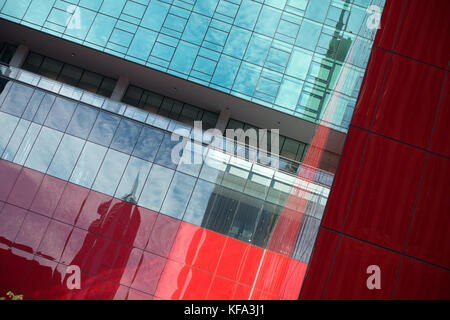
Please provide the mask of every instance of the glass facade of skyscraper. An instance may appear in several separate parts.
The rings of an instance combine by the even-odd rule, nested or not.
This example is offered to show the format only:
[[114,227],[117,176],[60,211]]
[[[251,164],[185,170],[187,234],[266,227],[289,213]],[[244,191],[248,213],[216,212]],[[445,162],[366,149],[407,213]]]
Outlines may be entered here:
[[[369,57],[376,28],[369,28],[367,8],[375,4],[382,10],[385,0],[326,0],[318,1],[296,0],[232,0],[175,1],[149,0],[140,1],[122,0],[88,0],[84,1],[44,0],[2,0],[0,4],[0,17],[4,18],[137,63],[172,74],[295,116],[317,122],[325,123],[344,131],[348,128]],[[331,117],[323,117],[329,103],[336,103],[339,110]],[[344,72],[343,83],[337,88],[337,81]],[[337,102],[332,101],[337,92],[340,96]]]
[[[74,63],[66,53],[50,54],[37,45],[31,45],[17,64],[24,43],[1,37],[0,68],[0,251],[7,263],[0,268],[5,273],[14,273],[12,260],[26,269],[25,280],[37,273],[42,275],[40,285],[18,280],[13,276],[1,279],[0,285],[35,298],[102,299],[123,298],[197,299],[297,299],[306,272],[368,63],[377,29],[374,23],[382,12],[385,0],[37,0],[0,0],[0,21],[9,27],[36,33],[56,46],[80,45],[99,61],[110,56],[118,60],[110,69],[142,67],[158,81],[168,75],[180,83],[197,85],[195,95],[212,94],[211,108],[185,101],[152,87],[137,77],[124,86],[121,74],[91,70],[92,64]],[[213,128],[223,132],[227,129],[261,129],[255,146],[242,139],[223,139],[225,146],[222,150],[203,137]],[[265,112],[280,123],[287,117],[292,125],[278,128],[281,134],[276,144],[261,148],[269,133],[257,115]],[[71,290],[61,285],[68,277],[67,268],[74,265],[82,269],[82,290]],[[239,101],[230,110],[221,104],[220,93]],[[193,164],[174,160],[174,150],[190,159],[201,159]],[[203,126],[200,140],[194,125],[198,120]],[[249,105],[257,111],[254,116],[241,109]],[[194,142],[177,149],[186,137]],[[290,133],[304,131],[302,139]],[[255,149],[256,158],[248,156]]]

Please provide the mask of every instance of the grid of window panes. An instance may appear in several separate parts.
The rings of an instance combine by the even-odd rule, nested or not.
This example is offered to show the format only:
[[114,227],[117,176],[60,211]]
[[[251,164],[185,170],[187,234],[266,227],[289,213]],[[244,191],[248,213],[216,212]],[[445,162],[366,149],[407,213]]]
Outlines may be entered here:
[[[58,94],[67,98],[77,100],[116,114],[171,132],[177,131],[180,135],[199,141],[207,145],[212,142],[211,137],[207,134],[200,137],[194,134],[192,120],[189,116],[176,113],[170,113],[166,116],[155,114],[155,108],[142,104],[137,108],[131,105],[111,100],[80,89],[21,69],[12,67],[0,67],[0,74],[23,83],[31,85]],[[245,145],[238,136],[238,141],[224,138],[223,145],[225,152],[262,165],[274,167],[279,170],[292,174],[300,173],[304,176],[322,184],[330,186],[334,175],[319,169],[302,165],[297,161],[271,154],[270,134],[268,130],[267,135],[269,139],[267,145],[259,145],[260,149]],[[182,104],[190,110],[198,110],[199,119],[201,118],[203,130],[214,127],[219,115],[187,104]],[[148,104],[153,100],[157,101],[168,100],[176,104],[175,100],[139,89]],[[234,126],[242,126],[242,122],[236,121]],[[2,90],[5,83],[2,79]],[[249,126],[245,123],[244,128]],[[151,96],[155,98],[146,99]]]
[[[282,135],[279,136],[279,150],[272,150],[271,143],[270,132],[267,132],[268,137],[265,140],[267,139],[267,145],[265,146],[260,143],[264,138],[259,136],[259,128],[235,119],[230,119],[227,126],[227,129],[242,129],[244,133],[250,129],[254,129],[258,135],[258,147],[261,148],[266,149],[272,152],[276,151],[281,157],[289,159],[300,163],[303,159],[307,148],[307,144],[287,137]],[[242,140],[244,139],[240,137],[237,137],[237,141]]]
[[[1,74],[31,85],[36,85],[45,90],[60,94],[72,99],[78,99],[111,112],[124,115],[137,121],[145,122],[162,129],[172,131],[179,129],[191,131],[195,121],[202,121],[204,131],[213,128],[217,122],[218,114],[157,94],[153,92],[129,85],[123,99],[124,103],[114,101],[98,96],[88,94],[84,90],[105,96],[109,96],[113,89],[108,86],[115,80],[84,70],[82,78],[78,80],[63,70],[68,67],[72,70],[80,68],[64,63],[62,71],[57,74],[48,70],[56,68],[42,67],[45,59],[47,66],[55,63],[59,66],[61,62],[31,52],[24,63],[23,69],[7,67],[0,70]],[[5,60],[10,57],[12,51],[15,47],[8,44]],[[98,79],[103,78],[99,89],[96,85],[101,81],[93,82],[88,79]],[[14,69],[14,76],[10,72]],[[62,86],[60,82],[67,84]],[[74,88],[84,89],[79,90]]]
[[[308,246],[297,252],[309,252],[321,218],[329,191],[329,187],[305,180],[299,181],[296,177],[228,155],[218,150],[192,145],[184,146],[184,154],[202,153],[205,160],[193,165],[172,161],[171,152],[178,141],[172,141],[170,133],[93,107],[19,82],[9,81],[0,96],[0,154],[1,158],[96,191],[137,204],[141,206],[230,236],[262,247],[266,246],[272,230],[294,184],[301,186],[301,194],[308,202],[306,213],[308,224],[303,227],[298,237],[298,246]],[[303,255],[297,258],[308,262],[309,256]]]
[[173,119],[193,127],[195,121],[202,121],[202,128],[205,130],[215,127],[218,119],[218,114],[204,110],[200,108],[175,100],[135,86],[130,85],[127,90],[122,100],[123,102],[143,109],[148,111],[168,118]]
[[32,52],[27,57],[22,67],[24,69],[51,79],[55,80],[98,94],[109,97],[112,93],[116,84],[117,80],[109,78],[99,74],[85,70],[81,68]]
[[[199,83],[311,121],[320,121],[335,90],[339,90],[338,102],[332,101],[339,109],[325,120],[332,126],[345,131],[353,111],[370,53],[376,29],[369,29],[367,21],[370,15],[366,9],[371,5],[376,5],[382,10],[385,0],[165,0],[0,0],[0,16],[36,29]],[[336,86],[341,74],[345,74],[344,79],[340,79],[341,85]]]

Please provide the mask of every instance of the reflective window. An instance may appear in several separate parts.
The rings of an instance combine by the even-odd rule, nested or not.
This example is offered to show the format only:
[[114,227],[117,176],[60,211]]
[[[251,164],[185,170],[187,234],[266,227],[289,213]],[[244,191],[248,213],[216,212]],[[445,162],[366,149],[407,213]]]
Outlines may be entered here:
[[[13,161],[13,160],[28,129],[31,123],[27,120],[21,119],[17,125],[15,129],[14,133],[11,137],[7,146],[3,154],[2,158],[6,160]],[[13,124],[16,121],[12,121]],[[0,152],[1,154],[1,150],[0,148]],[[8,135],[5,136],[8,137]]]
[[4,149],[7,147],[9,140],[15,129],[19,121],[19,118],[13,116],[2,112],[0,112],[0,126],[1,130],[0,139],[0,153],[3,153]]
[[171,134],[166,133],[161,144],[157,155],[155,159],[155,163],[174,169],[178,166],[178,162],[176,158],[172,158],[172,152],[176,146],[180,143],[181,139],[180,141],[173,141],[171,140],[172,138]]
[[83,89],[86,90],[96,93],[102,82],[103,77],[97,74],[91,72],[85,71],[80,78],[78,86]]
[[247,242],[252,242],[252,239],[255,233],[256,227],[261,209],[263,205],[263,201],[250,197],[242,195],[240,202],[235,216],[232,223],[229,233],[231,237]]
[[[179,1],[137,1],[127,0],[98,2],[83,1],[75,3],[79,21],[65,12],[69,6],[68,1],[8,0],[0,9],[3,18],[27,25],[32,25],[43,31],[118,57],[252,101],[291,115],[319,123],[330,101],[329,96],[336,90],[337,78],[341,76],[344,61],[354,65],[357,73],[363,74],[377,30],[370,29],[366,23],[367,9],[370,5],[384,6],[385,0],[346,1],[330,0],[303,0],[229,1],[225,0]],[[25,64],[26,69],[106,96],[110,95],[114,87],[115,80],[31,52]],[[354,105],[338,105],[330,126],[346,133]],[[130,92],[128,97],[141,107],[144,100]],[[343,95],[347,96],[349,91],[359,91],[359,83],[354,83]]]
[[49,113],[45,122],[45,125],[50,127],[61,131],[65,131],[74,112],[76,107],[76,103],[72,101],[57,97]]
[[54,176],[63,180],[68,180],[74,168],[80,154],[83,148],[85,141],[70,135],[66,134],[63,138],[48,170],[48,174]]
[[192,143],[187,143],[183,149],[182,155],[180,161],[176,170],[193,176],[198,176],[202,167],[204,155],[206,154],[206,148],[200,144],[191,142]]
[[33,119],[33,122],[37,123],[42,124],[44,123],[51,108],[55,100],[55,96],[51,94],[46,93]]
[[258,246],[265,247],[266,246],[271,235],[273,229],[275,225],[282,210],[282,207],[274,205],[269,203],[265,203],[257,221],[257,225],[252,241],[253,244]]
[[275,204],[282,206],[284,205],[291,191],[295,178],[291,176],[284,174],[280,172],[276,172],[271,184],[266,200]]
[[162,141],[165,133],[157,129],[151,128],[146,126],[142,130],[141,134],[133,152],[133,155],[149,161],[153,161],[157,153]]
[[[270,132],[267,133],[267,137],[263,136],[259,136],[260,133],[259,128],[234,119],[230,119],[227,126],[227,129],[241,129],[245,132],[249,129],[255,129],[258,135],[258,147],[272,152],[276,152],[282,157],[291,160],[299,162],[303,160],[303,157],[307,148],[307,144],[281,135],[279,137],[279,150],[272,150],[271,145],[271,137]],[[237,141],[244,142],[244,141],[242,137],[237,137]],[[288,160],[284,166],[286,167],[291,165]],[[286,170],[290,172],[295,172],[298,167],[293,171],[288,168]],[[248,145],[247,140],[245,143]]]
[[37,138],[42,127],[36,123],[32,123],[29,128],[16,154],[14,158],[14,162],[20,165],[24,164],[30,152],[33,145]]
[[44,56],[39,55],[35,53],[32,52],[28,54],[27,58],[24,62],[22,66],[23,69],[30,71],[34,73],[38,73],[40,67],[44,59]]
[[[303,165],[298,175],[288,174],[226,154],[221,151],[199,145],[190,144],[184,145],[177,141],[171,141],[171,134],[106,112],[100,112],[86,105],[79,105],[51,94],[35,90],[25,108],[26,117],[45,121],[46,126],[0,111],[0,149],[2,158],[71,182],[158,212],[261,247],[266,247],[282,211],[284,221],[286,213],[295,212],[298,201],[287,202],[288,197],[296,197],[306,204],[302,210],[304,219],[300,223],[294,250],[289,249],[289,254],[297,259],[308,261],[330,189],[320,183],[328,181],[329,185],[333,179],[321,172]],[[286,137],[280,137],[280,149],[282,154],[292,158],[304,153],[305,145]],[[283,235],[275,234],[273,247],[284,254]],[[177,102],[163,99],[162,104],[166,114],[172,113]],[[232,119],[228,127],[246,129],[252,126]],[[172,154],[175,147],[184,158],[187,163],[174,161]],[[88,136],[100,144],[80,139]],[[67,126],[68,133],[59,132]],[[231,151],[238,147],[231,143]],[[99,144],[112,145],[110,149]]]
[[63,67],[63,63],[55,60],[48,57],[44,57],[42,62],[39,67],[38,71],[35,73],[38,73],[46,77],[56,80]]
[[120,152],[110,149],[109,149],[99,171],[96,179],[94,184],[92,188],[95,190],[105,194],[113,196],[119,183],[128,161],[129,156]]
[[98,171],[100,167],[107,150],[106,148],[90,142],[87,142],[84,148],[82,153],[79,158],[75,168],[70,178],[70,182],[89,188],[91,188]]
[[211,182],[220,184],[223,178],[225,171],[227,167],[227,164],[230,158],[229,156],[213,149],[209,149],[205,159],[205,161],[200,173],[200,178]]
[[83,73],[83,69],[70,65],[67,64],[63,66],[60,74],[58,80],[72,86],[77,86],[78,83]]
[[188,175],[182,173],[176,172],[174,176],[170,187],[168,191],[162,207],[161,212],[172,217],[180,219],[183,215],[187,205],[189,199],[195,184],[196,179]]
[[237,191],[243,191],[245,187],[246,182],[248,178],[251,167],[251,163],[244,160],[233,157],[231,157],[222,181],[222,185]]
[[45,95],[45,92],[36,89],[33,94],[27,106],[25,111],[22,116],[23,118],[27,120],[32,121]]
[[274,173],[273,170],[265,167],[254,164],[246,182],[245,188],[244,192],[247,194],[263,200],[265,199],[271,184],[272,178]]
[[27,104],[31,97],[33,93],[34,89],[28,86],[16,83],[14,83],[11,87],[6,98],[3,103],[1,110],[19,117],[21,117],[27,106]]
[[145,207],[155,211],[159,211],[163,202],[165,195],[173,177],[174,171],[170,169],[157,165],[153,165],[153,166],[147,180],[139,199],[138,204]]
[[216,185],[212,183],[204,181],[199,179],[194,189],[183,219],[183,220],[196,225],[201,226],[205,215],[211,210],[215,199],[216,193],[215,194]]
[[67,133],[71,134],[83,139],[87,139],[97,117],[98,111],[90,107],[84,105],[78,104],[77,108],[67,129]]
[[219,186],[216,190],[217,194],[215,200],[212,210],[206,214],[203,220],[202,226],[214,231],[227,235],[228,234],[233,221],[234,216],[239,202],[240,195],[239,193]]
[[131,157],[124,172],[120,183],[115,194],[116,197],[133,203],[137,203],[138,198],[146,181],[149,172],[152,164],[139,158]]
[[46,172],[55,153],[61,139],[62,139],[63,133],[53,130],[46,127],[42,127],[42,129],[33,147],[25,164],[25,166],[35,169],[44,173]]
[[118,126],[120,121],[119,117],[104,112],[100,112],[100,113],[89,136],[88,140],[102,145],[108,147],[110,144]]
[[297,239],[292,257],[300,261],[309,261],[311,256],[315,241],[317,235],[319,230],[320,224],[320,220],[313,217],[308,216],[304,216]]
[[122,119],[110,147],[125,153],[131,154],[139,137],[142,127],[142,126],[134,122]]

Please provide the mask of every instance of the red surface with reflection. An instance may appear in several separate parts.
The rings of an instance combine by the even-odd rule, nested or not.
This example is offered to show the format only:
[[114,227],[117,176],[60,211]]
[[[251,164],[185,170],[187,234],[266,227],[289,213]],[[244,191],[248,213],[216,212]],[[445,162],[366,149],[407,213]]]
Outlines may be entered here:
[[[0,171],[9,173],[2,182],[2,199],[0,206],[0,293],[11,291],[17,294],[23,294],[25,299],[235,299],[297,299],[307,265],[287,257],[172,218],[108,196],[50,177],[29,169],[23,169],[0,159]],[[66,272],[69,265],[78,265],[81,270],[81,289],[68,290],[66,283],[72,274]]]

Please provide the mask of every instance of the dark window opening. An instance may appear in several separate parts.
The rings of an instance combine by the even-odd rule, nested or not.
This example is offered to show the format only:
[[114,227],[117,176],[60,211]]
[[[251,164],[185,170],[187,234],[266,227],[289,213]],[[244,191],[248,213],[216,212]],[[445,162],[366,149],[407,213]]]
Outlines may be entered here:
[[166,97],[157,94],[147,90],[142,89],[138,87],[130,85],[122,100],[122,102],[144,109],[148,111],[180,122],[188,125],[193,126],[195,121],[202,121],[203,129],[205,130],[210,129],[215,127],[218,118],[218,114]]
[[17,47],[13,45],[6,43],[5,43],[1,49],[0,54],[0,63],[5,64],[9,64],[13,56],[16,51]]
[[117,80],[107,77],[101,75],[60,61],[31,52],[27,57],[22,67],[23,69],[49,78],[58,81],[107,97],[110,97],[116,84]]
[[[308,146],[307,144],[281,135],[279,137],[279,146],[278,150],[274,150],[271,144],[272,139],[270,130],[267,130],[267,137],[260,136],[259,128],[235,119],[230,119],[227,126],[227,129],[241,129],[245,132],[249,129],[255,129],[257,134],[258,146],[259,150],[266,150],[271,153],[276,153],[280,156],[279,165],[280,169],[287,172],[296,173],[304,159]],[[249,140],[246,136],[245,142],[243,137],[234,137],[235,142],[234,149],[236,151],[238,147],[237,142],[243,143],[243,141],[248,149],[249,147]],[[227,150],[232,151],[228,146],[227,145]],[[247,154],[250,150],[246,150],[246,158]]]

